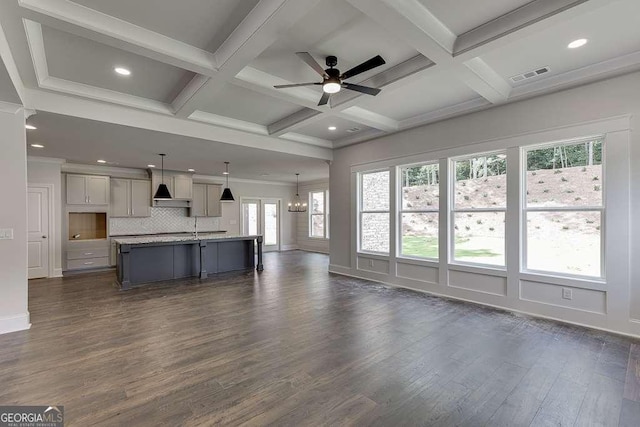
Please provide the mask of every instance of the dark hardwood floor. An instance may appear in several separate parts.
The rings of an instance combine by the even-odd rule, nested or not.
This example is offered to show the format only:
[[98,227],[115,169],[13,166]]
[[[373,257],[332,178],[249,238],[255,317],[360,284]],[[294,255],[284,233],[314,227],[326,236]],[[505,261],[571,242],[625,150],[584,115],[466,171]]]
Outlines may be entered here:
[[122,293],[113,286],[113,271],[30,282],[31,330],[0,336],[0,404],[64,405],[68,425],[86,426],[95,425],[151,426],[162,425],[427,425],[510,426],[575,425],[640,426],[640,342],[584,328],[522,317],[470,304],[460,303],[327,273],[326,255],[292,252],[265,255],[265,272],[228,273],[219,278],[155,285]]

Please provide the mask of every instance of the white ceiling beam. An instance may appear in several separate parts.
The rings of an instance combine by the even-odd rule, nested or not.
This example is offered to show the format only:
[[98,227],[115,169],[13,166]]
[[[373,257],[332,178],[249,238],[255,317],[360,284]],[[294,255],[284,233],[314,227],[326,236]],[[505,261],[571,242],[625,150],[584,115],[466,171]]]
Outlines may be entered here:
[[451,40],[450,31],[416,0],[393,1],[389,0],[346,0],[353,6],[410,45],[431,60],[437,63],[446,61],[452,57],[453,45],[455,38]]
[[475,57],[481,56],[531,35],[541,33],[554,26],[561,25],[571,19],[597,10],[623,0],[535,0],[512,12],[497,18],[458,37],[454,49],[454,55],[456,59],[463,62]]
[[327,160],[332,160],[332,153],[331,149],[303,143],[228,128],[150,112],[56,93],[33,89],[25,89],[26,94],[35,109],[60,114],[121,125],[213,141],[234,145],[297,155],[312,158]]
[[494,104],[502,103],[508,100],[512,87],[508,82],[480,58],[476,57],[464,63],[464,67],[457,68],[458,75],[461,80],[476,92]]
[[8,43],[4,30],[0,24],[0,57],[6,68],[7,72],[17,94],[25,108],[30,108],[28,101],[25,95],[25,88],[24,83],[21,78],[14,58]]
[[[23,8],[31,11],[36,14],[24,14],[27,18],[85,37],[141,55],[182,68],[206,75],[214,75],[217,68],[216,59],[214,54],[155,32],[67,0],[18,0],[18,4]],[[71,25],[61,25],[61,21]],[[104,37],[95,37],[100,34]],[[78,31],[84,29],[89,31]]]
[[342,110],[340,117],[359,123],[366,125],[373,128],[390,132],[397,131],[399,127],[399,123],[398,121],[380,114],[373,112],[357,106],[353,106]]
[[187,117],[195,111],[202,102],[201,97],[206,96],[210,98],[226,84],[232,80],[238,73],[280,37],[282,33],[296,22],[310,10],[320,0],[261,0],[214,54],[219,71],[204,84],[181,105],[177,105],[175,113],[180,117]]

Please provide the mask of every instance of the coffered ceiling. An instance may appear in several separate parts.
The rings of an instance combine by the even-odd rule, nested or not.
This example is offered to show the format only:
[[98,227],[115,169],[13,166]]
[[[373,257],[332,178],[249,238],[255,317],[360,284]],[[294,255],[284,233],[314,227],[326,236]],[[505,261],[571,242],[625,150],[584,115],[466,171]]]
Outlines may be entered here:
[[[80,126],[88,134],[72,139],[90,146],[104,140],[91,133],[97,122],[166,133],[170,141],[191,138],[233,150],[238,161],[257,149],[282,159],[281,165],[312,161],[327,173],[325,161],[333,157],[332,149],[450,117],[640,69],[640,3],[636,0],[494,0],[487,2],[460,0],[152,0],[5,0],[0,3],[0,53],[7,70],[0,70],[0,102],[20,103],[40,114],[91,120],[94,125]],[[343,71],[379,54],[387,64],[353,78],[352,82],[380,88],[383,92],[374,97],[344,90],[332,97],[328,106],[317,106],[323,90],[318,86],[274,90],[273,85],[320,81],[320,77],[294,54],[308,50],[323,67],[326,56],[335,55]],[[527,80],[513,81],[511,77],[547,66],[550,71]],[[567,44],[583,37],[589,42],[579,49],[568,49]],[[116,75],[114,67],[128,68],[130,76]],[[47,139],[47,126],[38,128],[39,138]],[[198,154],[180,150],[175,156],[186,156]],[[55,138],[60,141],[62,129],[56,128]],[[144,142],[153,151],[153,137]],[[62,157],[55,149],[48,155]],[[113,126],[100,129],[112,133]],[[74,161],[96,161],[76,157]],[[136,163],[149,162],[141,157]]]

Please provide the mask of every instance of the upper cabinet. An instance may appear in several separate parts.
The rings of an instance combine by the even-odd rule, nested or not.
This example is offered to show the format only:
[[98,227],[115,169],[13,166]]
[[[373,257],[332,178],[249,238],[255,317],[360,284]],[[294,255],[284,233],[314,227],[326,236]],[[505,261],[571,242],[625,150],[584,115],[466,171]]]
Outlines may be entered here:
[[81,175],[67,174],[67,204],[72,205],[108,205],[110,200],[110,178],[106,176]]
[[151,181],[145,180],[111,178],[111,200],[110,211],[111,217],[149,217],[151,214]]
[[193,199],[190,214],[193,217],[221,217],[221,204],[220,199],[222,186],[218,184],[193,184]]
[[152,192],[154,195],[162,181],[167,186],[172,197],[172,199],[185,200],[191,200],[193,196],[192,189],[192,176],[189,174],[184,174],[168,171],[164,171],[164,180],[162,179],[162,175],[160,171],[152,171]]

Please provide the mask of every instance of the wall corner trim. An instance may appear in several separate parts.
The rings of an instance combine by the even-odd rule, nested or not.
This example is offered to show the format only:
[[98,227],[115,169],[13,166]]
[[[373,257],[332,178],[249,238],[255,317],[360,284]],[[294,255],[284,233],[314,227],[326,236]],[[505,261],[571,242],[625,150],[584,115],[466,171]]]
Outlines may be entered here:
[[29,312],[28,312],[14,316],[0,318],[0,334],[15,332],[23,330],[28,330],[31,326],[30,320],[30,316]]

